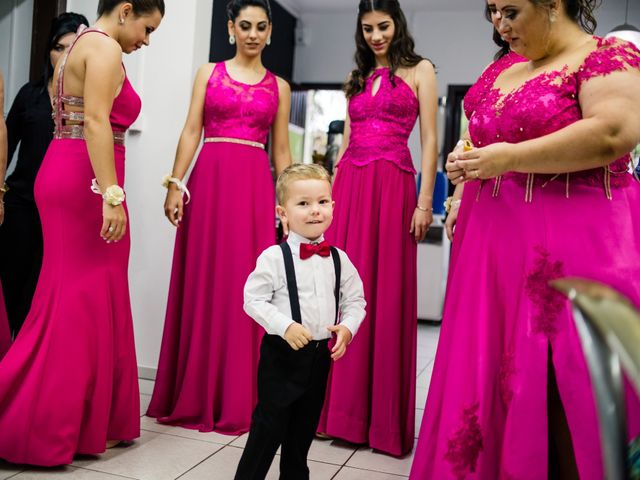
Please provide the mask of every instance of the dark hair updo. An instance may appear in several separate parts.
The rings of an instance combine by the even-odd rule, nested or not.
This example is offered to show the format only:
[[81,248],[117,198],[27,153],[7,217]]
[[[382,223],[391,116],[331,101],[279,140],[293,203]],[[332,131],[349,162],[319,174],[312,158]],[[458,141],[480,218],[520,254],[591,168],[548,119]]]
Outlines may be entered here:
[[269,0],[230,0],[227,5],[227,13],[229,21],[235,22],[241,11],[248,7],[254,6],[261,8],[265,11],[268,18],[269,22],[272,22],[272,13],[270,5]]
[[55,47],[59,40],[64,36],[70,33],[75,34],[81,25],[89,26],[89,22],[84,15],[71,12],[67,12],[61,14],[52,20],[47,43],[47,47],[44,58],[44,69],[43,76],[44,88],[46,88],[50,80],[53,76],[55,66],[51,64],[50,53]]
[[138,16],[146,14],[150,14],[157,10],[160,12],[161,16],[164,16],[165,12],[165,7],[164,0],[126,0],[126,2],[123,0],[100,0],[99,3],[97,12],[99,17],[104,14],[108,14],[114,10],[117,6],[123,3],[130,3],[133,9],[133,13]]
[[361,22],[364,15],[375,11],[387,14],[391,17],[394,23],[395,31],[394,37],[389,47],[388,58],[390,66],[389,79],[395,87],[395,73],[399,67],[413,67],[424,59],[415,52],[415,43],[409,32],[406,18],[397,0],[361,0],[359,4],[355,37],[356,47],[355,60],[357,68],[352,71],[350,77],[344,85],[344,90],[348,99],[364,90],[365,80],[375,68],[375,54],[367,44],[363,34]]
[[[600,0],[564,0],[563,4],[566,12],[569,17],[581,26],[584,31],[590,34],[594,33],[597,26],[597,22],[594,15],[594,11],[600,5]],[[528,0],[538,7],[548,7],[554,4],[554,0]]]

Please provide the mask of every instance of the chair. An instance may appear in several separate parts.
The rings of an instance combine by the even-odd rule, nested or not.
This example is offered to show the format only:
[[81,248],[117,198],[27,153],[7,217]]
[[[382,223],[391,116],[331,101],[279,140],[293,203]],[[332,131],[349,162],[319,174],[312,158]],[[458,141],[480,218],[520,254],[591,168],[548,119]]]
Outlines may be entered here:
[[624,371],[635,390],[640,393],[640,314],[630,301],[608,286],[592,281],[575,278],[566,278],[552,281],[551,286],[568,296],[572,304],[573,313],[595,392],[601,435],[602,450],[604,456],[606,479],[611,480],[623,480],[628,478],[628,457],[627,434],[622,371]]

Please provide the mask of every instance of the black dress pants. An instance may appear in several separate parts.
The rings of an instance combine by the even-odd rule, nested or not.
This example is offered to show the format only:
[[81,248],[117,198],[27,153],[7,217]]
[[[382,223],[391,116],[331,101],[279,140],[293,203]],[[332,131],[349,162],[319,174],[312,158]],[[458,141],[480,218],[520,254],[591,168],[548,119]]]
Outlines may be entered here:
[[307,466],[307,455],[318,425],[323,405],[331,359],[327,340],[311,342],[301,350],[295,351],[281,337],[273,335],[264,335],[261,347],[261,353],[258,371],[258,403],[254,411],[248,440],[236,473],[235,480],[264,480],[277,450],[281,445],[280,480],[309,480],[309,470]]
[[0,276],[10,329],[13,337],[17,335],[29,311],[41,268],[43,255],[43,243],[41,222],[35,205],[24,205],[12,202],[5,198],[5,220],[0,229]]

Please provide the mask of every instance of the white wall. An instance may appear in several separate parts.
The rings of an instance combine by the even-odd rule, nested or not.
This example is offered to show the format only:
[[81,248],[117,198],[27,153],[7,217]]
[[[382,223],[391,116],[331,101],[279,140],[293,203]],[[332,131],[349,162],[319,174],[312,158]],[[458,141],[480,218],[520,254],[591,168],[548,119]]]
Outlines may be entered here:
[[[142,98],[143,110],[138,122],[133,126],[140,130],[130,132],[127,139],[127,162],[125,187],[130,215],[132,246],[129,272],[138,364],[144,373],[157,367],[166,304],[175,230],[164,217],[163,206],[166,190],[160,185],[162,176],[171,170],[176,146],[188,110],[193,80],[198,67],[208,59],[213,1],[209,0],[166,0],[166,14],[159,29],[151,35],[151,46],[124,59],[128,74],[134,86]],[[85,13],[91,21],[95,18],[97,0],[69,0],[67,10]]]
[[6,115],[19,89],[29,80],[29,70],[31,53],[30,49],[32,32],[33,0],[0,0],[0,69],[3,73],[5,85],[5,104],[0,106]]

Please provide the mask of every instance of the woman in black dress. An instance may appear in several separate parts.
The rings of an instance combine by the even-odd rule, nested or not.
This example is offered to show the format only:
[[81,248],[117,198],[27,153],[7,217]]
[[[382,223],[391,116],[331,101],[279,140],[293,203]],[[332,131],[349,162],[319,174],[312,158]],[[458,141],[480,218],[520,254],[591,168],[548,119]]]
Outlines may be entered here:
[[54,125],[52,117],[52,81],[54,68],[58,59],[74,40],[76,31],[81,24],[88,25],[88,20],[82,15],[74,13],[64,13],[53,20],[48,40],[48,45],[42,78],[36,82],[30,82],[24,85],[16,96],[6,119],[8,138],[8,169],[19,144],[20,146],[14,171],[6,180],[7,191],[4,196],[4,222],[0,228],[0,276],[11,333],[15,339],[29,310],[41,267],[43,250],[41,225],[33,194],[33,188],[36,176],[53,135]]

